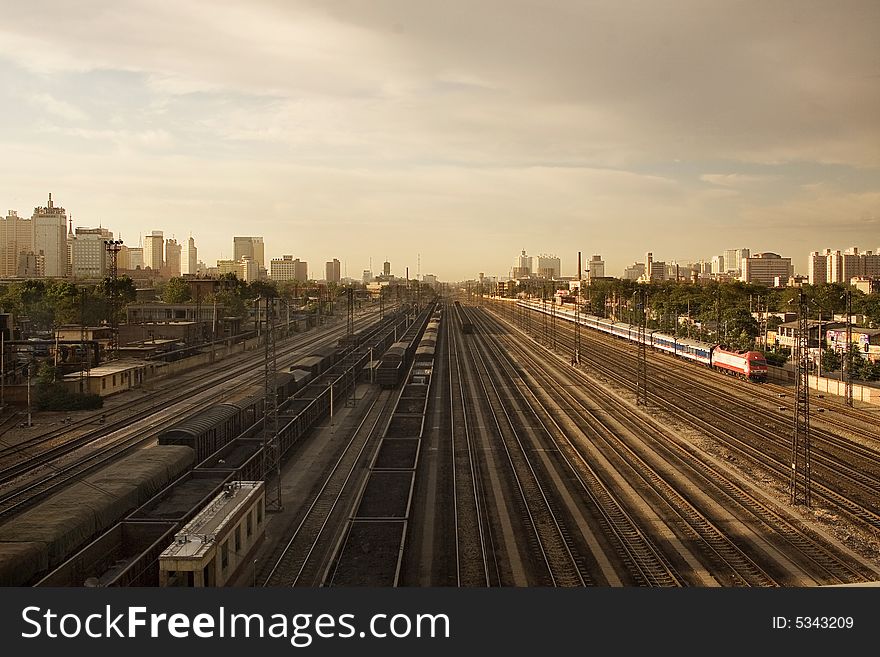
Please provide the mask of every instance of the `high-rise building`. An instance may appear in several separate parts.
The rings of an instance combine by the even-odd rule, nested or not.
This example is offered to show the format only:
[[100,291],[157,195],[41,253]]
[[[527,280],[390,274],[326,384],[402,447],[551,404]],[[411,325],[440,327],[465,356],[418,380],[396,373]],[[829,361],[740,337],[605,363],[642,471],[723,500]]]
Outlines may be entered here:
[[521,255],[517,257],[516,263],[513,268],[511,275],[512,279],[520,279],[529,277],[532,272],[532,257],[526,255],[526,251],[522,249]]
[[340,261],[337,259],[333,259],[332,261],[328,261],[325,266],[325,278],[328,283],[339,283],[341,279]]
[[219,275],[234,273],[240,278],[240,269],[239,262],[232,260],[217,260],[217,267]]
[[35,207],[32,219],[34,230],[34,252],[42,256],[43,268],[41,275],[49,277],[62,277],[67,274],[68,254],[66,234],[67,228],[66,212],[63,207],[55,207],[50,192],[47,207]]
[[146,236],[143,249],[144,267],[148,267],[157,273],[161,271],[164,266],[164,237],[163,232],[154,230],[151,234]]
[[667,274],[665,261],[654,261],[652,252],[647,252],[644,270],[644,274],[642,278],[649,281],[659,281],[666,280],[666,274]]
[[173,238],[168,238],[165,244],[165,275],[169,277],[179,277],[181,274],[181,260],[182,246]]
[[390,262],[386,260],[383,264],[383,275],[386,277],[390,277],[390,271],[391,267]]
[[624,270],[623,278],[626,280],[638,280],[646,274],[646,270],[645,263],[636,262]]
[[184,275],[195,275],[198,270],[198,264],[197,249],[195,245],[194,238],[191,236],[183,242],[181,246],[181,253],[180,272]]
[[534,273],[540,278],[551,279],[559,279],[561,270],[561,263],[560,258],[552,255],[540,255],[533,259],[535,267]]
[[827,283],[829,276],[828,266],[831,253],[831,249],[826,249],[823,254],[817,251],[811,252],[808,264],[808,281],[810,285],[817,285]]
[[0,277],[5,278],[18,276],[19,255],[33,253],[33,243],[34,235],[33,222],[32,218],[19,217],[16,211],[10,210],[5,218],[0,215]]
[[717,255],[712,257],[711,262],[711,273],[716,274],[721,274],[726,273],[725,262],[725,255]]
[[[825,274],[824,281],[817,278],[817,282],[838,283],[847,283],[856,277],[875,277],[880,276],[880,249],[875,252],[870,251],[862,252],[856,246],[844,251],[827,249],[821,254],[817,252],[811,252],[809,263],[811,270],[815,269],[819,271],[822,266],[821,259],[825,260],[824,268]],[[811,284],[813,280],[812,274],[810,278]]]
[[270,268],[269,275],[272,280],[281,281],[295,281],[306,282],[308,279],[308,270],[307,263],[303,262],[298,259],[294,259],[292,255],[283,255],[281,259],[272,259],[270,262]]
[[588,263],[588,275],[590,280],[598,278],[603,278],[605,275],[605,264],[600,255],[593,255],[591,259]]
[[233,256],[236,261],[240,261],[243,256],[247,256],[256,261],[259,268],[265,268],[264,247],[263,237],[243,236],[235,236],[233,239]]
[[726,268],[726,272],[738,276],[740,276],[742,272],[742,259],[750,257],[750,249],[730,249],[726,251],[724,260]]
[[144,251],[143,247],[133,247],[128,249],[129,261],[129,269],[133,270],[140,269],[144,269],[145,265],[144,255]]
[[747,283],[759,283],[769,286],[774,286],[777,277],[786,284],[794,271],[790,258],[784,258],[777,254],[767,252],[765,253],[758,253],[753,257],[744,258],[742,262],[743,270],[739,279]]
[[371,282],[373,278],[372,271],[368,269],[369,270],[363,270],[362,277],[362,279],[363,283],[367,283]]
[[[75,230],[71,244],[71,276],[76,279],[101,279],[107,274],[107,254],[105,246],[105,240],[113,240],[113,233],[106,228],[86,228],[80,227]],[[117,267],[119,263],[117,258]]]
[[238,262],[238,278],[249,283],[259,279],[259,266],[257,261],[248,256],[243,256]]

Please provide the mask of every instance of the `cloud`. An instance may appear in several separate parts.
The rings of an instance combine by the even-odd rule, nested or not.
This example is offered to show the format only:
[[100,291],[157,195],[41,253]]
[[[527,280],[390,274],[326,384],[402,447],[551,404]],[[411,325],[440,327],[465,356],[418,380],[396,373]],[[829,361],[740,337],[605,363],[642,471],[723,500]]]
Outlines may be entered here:
[[74,122],[79,121],[84,121],[88,119],[87,114],[79,108],[68,102],[57,99],[50,94],[45,92],[33,94],[27,98],[31,105],[42,110],[55,117]]
[[724,187],[744,187],[771,182],[779,179],[780,177],[776,175],[758,175],[736,174],[704,174],[700,176],[700,180],[714,185],[718,185]]

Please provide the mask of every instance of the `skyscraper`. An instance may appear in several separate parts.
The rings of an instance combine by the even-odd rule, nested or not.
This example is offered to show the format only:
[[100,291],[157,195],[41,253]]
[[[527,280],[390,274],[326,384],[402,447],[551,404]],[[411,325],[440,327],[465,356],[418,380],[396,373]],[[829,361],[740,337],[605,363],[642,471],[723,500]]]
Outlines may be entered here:
[[67,227],[67,220],[64,208],[55,206],[50,192],[47,207],[35,207],[32,219],[34,230],[34,252],[42,256],[43,266],[42,276],[50,277],[64,277],[67,273],[68,252],[66,235]]
[[526,251],[522,250],[520,255],[517,259],[512,271],[512,278],[517,279],[528,278],[532,272],[532,257],[526,255]]
[[16,211],[10,210],[5,218],[0,215],[0,277],[13,277],[18,275],[18,263],[20,254],[33,253],[33,241],[34,235],[32,219],[18,216]]
[[339,283],[341,279],[340,261],[338,259],[334,259],[326,263],[325,270],[325,278],[328,283]]
[[181,274],[181,260],[182,246],[173,238],[169,238],[165,243],[165,275],[171,277],[179,277]]
[[724,260],[727,272],[739,276],[742,272],[742,259],[750,257],[750,249],[730,249],[725,251],[725,256]]
[[154,230],[151,234],[146,236],[143,249],[144,267],[149,267],[156,273],[160,272],[164,265],[164,237],[163,232]]
[[386,278],[390,276],[390,262],[386,260],[383,264],[383,274]]
[[605,276],[605,264],[600,255],[593,255],[588,264],[589,270],[588,268],[589,279],[592,280],[597,278],[601,278]]
[[829,256],[831,256],[831,250],[827,248],[823,254],[817,251],[811,252],[808,264],[808,281],[810,285],[816,285],[828,282],[828,274]]
[[243,256],[248,256],[256,262],[259,268],[265,268],[264,247],[263,237],[243,236],[235,236],[233,239],[234,242],[233,247],[233,260],[240,261]]
[[191,236],[181,244],[181,266],[180,270],[182,275],[196,275],[198,267],[197,249],[194,242],[194,238]]

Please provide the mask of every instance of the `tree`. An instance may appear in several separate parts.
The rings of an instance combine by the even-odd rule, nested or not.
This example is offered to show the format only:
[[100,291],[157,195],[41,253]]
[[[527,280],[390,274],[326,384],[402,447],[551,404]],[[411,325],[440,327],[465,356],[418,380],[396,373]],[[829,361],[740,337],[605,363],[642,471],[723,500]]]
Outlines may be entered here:
[[822,352],[821,361],[821,370],[824,372],[832,372],[840,369],[842,360],[841,356],[833,349],[827,348]]
[[279,296],[277,285],[274,281],[269,281],[255,280],[250,283],[247,298],[255,298],[259,297],[268,298],[275,298]]
[[162,300],[167,303],[174,304],[181,304],[191,300],[191,289],[184,279],[179,277],[172,277],[165,286],[162,293]]

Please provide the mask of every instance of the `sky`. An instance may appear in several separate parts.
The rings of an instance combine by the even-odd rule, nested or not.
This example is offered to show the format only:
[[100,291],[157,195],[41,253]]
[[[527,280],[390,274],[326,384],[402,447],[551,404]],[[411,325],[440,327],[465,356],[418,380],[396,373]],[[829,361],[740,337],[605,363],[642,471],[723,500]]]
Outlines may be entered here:
[[656,260],[697,261],[736,247],[790,256],[801,274],[812,249],[880,248],[880,4],[875,0],[716,0],[553,0],[213,0],[84,0],[69,2],[0,0],[0,208],[28,216],[52,194],[80,226],[107,226],[131,246],[153,229],[182,240],[192,234],[204,263],[231,257],[233,235],[263,235],[267,258],[290,254],[308,262],[311,277],[323,277],[323,262],[336,257],[352,278],[388,259],[396,275],[433,273],[443,280],[508,275],[520,251],[560,256],[563,275],[575,275],[577,252],[603,255],[610,276],[652,251]]

